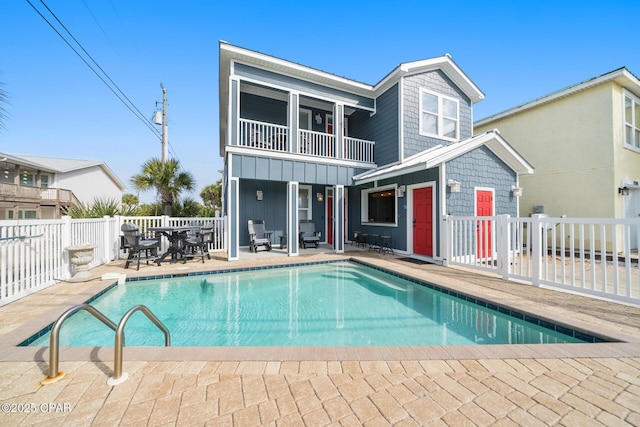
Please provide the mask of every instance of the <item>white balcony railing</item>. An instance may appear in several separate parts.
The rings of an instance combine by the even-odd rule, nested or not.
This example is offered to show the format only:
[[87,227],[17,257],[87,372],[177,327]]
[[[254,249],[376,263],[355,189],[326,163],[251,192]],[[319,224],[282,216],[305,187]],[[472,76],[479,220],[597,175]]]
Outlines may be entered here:
[[269,123],[245,119],[239,119],[239,125],[238,146],[248,147],[272,151],[287,152],[312,156],[330,158],[340,158],[357,162],[374,163],[374,150],[375,142],[351,137],[344,137],[341,153],[338,152],[335,135],[329,133],[306,130],[299,130],[297,147],[292,147],[289,136],[290,132],[289,127]]
[[306,130],[300,130],[299,134],[298,153],[315,156],[334,158],[335,156],[335,138],[333,134]]
[[288,127],[284,126],[250,120],[242,119],[240,121],[239,145],[241,146],[264,149],[268,150],[285,152],[289,151],[288,142]]
[[344,137],[344,158],[350,160],[372,163],[374,162],[374,148],[375,142],[366,140],[349,137]]

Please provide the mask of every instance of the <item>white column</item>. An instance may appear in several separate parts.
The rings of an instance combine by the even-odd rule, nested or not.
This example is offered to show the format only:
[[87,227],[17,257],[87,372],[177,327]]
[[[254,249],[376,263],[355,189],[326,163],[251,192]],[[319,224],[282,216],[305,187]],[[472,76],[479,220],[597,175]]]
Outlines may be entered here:
[[334,194],[333,211],[334,223],[333,230],[334,236],[333,240],[334,244],[334,251],[337,253],[344,253],[344,233],[345,221],[344,198],[344,185],[336,185],[334,188]]
[[289,256],[299,256],[298,233],[299,233],[298,228],[298,191],[299,183],[294,181],[287,182],[287,252]]

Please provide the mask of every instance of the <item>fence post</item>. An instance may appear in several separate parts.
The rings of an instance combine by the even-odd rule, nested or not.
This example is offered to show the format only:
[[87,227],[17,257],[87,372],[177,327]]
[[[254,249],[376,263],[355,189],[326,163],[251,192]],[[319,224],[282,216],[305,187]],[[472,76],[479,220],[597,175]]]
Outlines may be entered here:
[[107,215],[103,216],[103,226],[103,244],[104,258],[101,262],[106,263],[112,261],[113,253],[113,237],[111,234],[111,226],[110,228],[111,222],[110,223],[111,217]]
[[69,278],[71,274],[70,269],[70,265],[68,251],[64,249],[72,245],[72,234],[71,217],[66,215],[61,218],[63,223],[62,228],[62,244],[61,246],[63,263],[63,269],[64,275],[63,279]]
[[452,245],[451,238],[452,240],[452,223],[450,220],[450,215],[444,215],[443,220],[443,229],[445,238],[443,244],[443,266],[448,266],[452,255],[451,251]]
[[510,231],[509,222],[510,215],[506,214],[498,216],[496,221],[497,227],[497,254],[498,270],[504,280],[508,280],[509,276],[509,268],[511,260],[509,256],[510,252],[511,235]]
[[542,239],[542,229],[543,225],[540,220],[543,217],[537,213],[532,216],[531,251],[532,273],[532,285],[539,287],[540,283],[542,267],[543,244]]

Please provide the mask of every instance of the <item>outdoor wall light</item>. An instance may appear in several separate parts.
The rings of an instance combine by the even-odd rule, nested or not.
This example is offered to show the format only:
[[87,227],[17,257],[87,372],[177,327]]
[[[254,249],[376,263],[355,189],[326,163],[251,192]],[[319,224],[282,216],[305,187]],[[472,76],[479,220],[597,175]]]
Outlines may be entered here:
[[322,124],[322,117],[320,113],[317,113],[315,116],[316,123],[318,124]]
[[261,190],[257,190],[256,193],[256,198],[258,201],[262,201],[263,199],[263,191]]
[[520,187],[516,186],[512,186],[512,189],[511,189],[513,197],[518,197],[522,196],[522,191],[524,190]]
[[449,179],[447,183],[449,187],[450,191],[450,192],[455,193],[460,192],[460,187],[461,183],[452,179]]
[[625,196],[629,195],[629,188],[625,186],[626,187],[619,187],[618,190],[618,194],[624,196]]
[[316,198],[318,202],[323,202],[323,194],[319,192],[316,194]]

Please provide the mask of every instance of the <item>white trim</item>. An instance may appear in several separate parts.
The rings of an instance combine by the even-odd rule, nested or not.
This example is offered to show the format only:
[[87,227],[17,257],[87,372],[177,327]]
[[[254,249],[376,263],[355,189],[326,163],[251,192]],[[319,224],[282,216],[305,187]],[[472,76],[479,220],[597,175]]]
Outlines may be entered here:
[[474,215],[472,216],[479,216],[477,212],[477,191],[488,191],[492,193],[492,213],[491,217],[496,215],[495,210],[495,188],[486,187],[474,186],[473,194],[474,196]]
[[[361,190],[361,210],[360,221],[361,225],[369,226],[398,227],[398,199],[397,183],[391,184],[380,187],[376,186]],[[394,198],[395,200],[394,205],[395,217],[393,223],[373,222],[368,222],[368,194],[382,191],[394,189]],[[366,217],[367,221],[363,221]]]
[[234,146],[226,146],[226,153],[250,155],[248,156],[263,158],[272,158],[286,160],[309,162],[320,164],[327,164],[337,166],[344,166],[356,168],[373,169],[378,165],[371,163],[356,162],[342,159],[331,158],[318,156],[312,156],[304,154],[298,154],[276,151],[262,150],[261,149],[258,156],[257,150],[250,147]]
[[640,116],[640,113],[636,112],[636,110],[640,109],[640,98],[629,91],[623,88],[622,95],[622,114],[623,146],[625,148],[635,152],[640,152],[640,136],[638,136],[639,141],[635,141],[637,145],[628,144],[626,140],[627,127],[625,101],[627,97],[632,101],[631,124],[632,139],[636,140],[636,130],[640,130],[640,123],[636,123],[635,120],[636,116]]
[[[460,129],[460,104],[458,99],[421,87],[419,89],[418,109],[419,117],[419,135],[455,142],[459,141]],[[455,117],[456,126],[455,137],[444,136],[444,119],[452,120],[451,118],[444,115],[444,100],[446,100],[454,102],[456,106],[456,119]],[[435,113],[423,111],[423,107],[422,98],[425,93],[433,96],[437,98],[437,112]],[[423,114],[427,114],[435,116],[437,121],[437,133],[431,133],[423,131]]]
[[[298,130],[312,130],[313,128],[313,119],[312,114],[313,114],[312,110],[306,109],[308,108],[303,108],[299,107],[297,112],[298,116]],[[300,117],[301,113],[308,113],[308,120],[306,124],[306,125],[310,127],[304,128],[301,125]],[[300,104],[300,102],[298,99],[298,103]]]
[[403,100],[404,96],[404,79],[401,79],[399,83],[398,98],[399,123],[398,130],[398,142],[399,140],[398,149],[398,161],[403,161],[404,157],[404,104]]
[[[405,194],[407,198],[407,210],[406,214],[407,222],[406,238],[407,242],[407,253],[421,257],[427,260],[433,260],[441,258],[435,256],[436,243],[437,243],[436,235],[438,234],[438,218],[436,208],[437,203],[436,186],[436,181],[428,181],[421,183],[407,185],[407,190]],[[432,240],[432,245],[433,255],[430,257],[420,254],[415,254],[413,240],[413,207],[414,205],[413,190],[430,187],[432,188]]]

